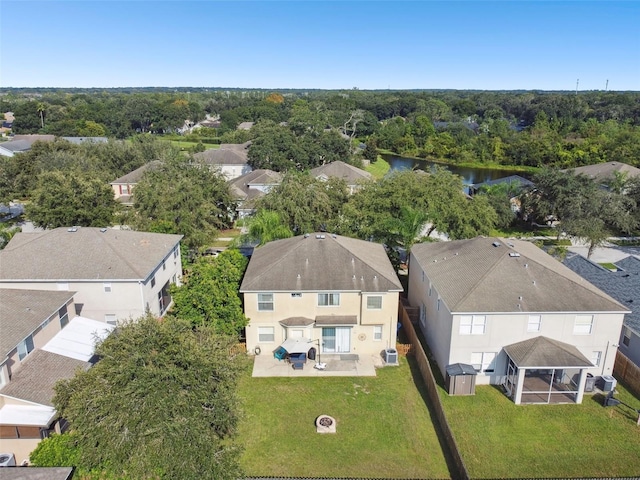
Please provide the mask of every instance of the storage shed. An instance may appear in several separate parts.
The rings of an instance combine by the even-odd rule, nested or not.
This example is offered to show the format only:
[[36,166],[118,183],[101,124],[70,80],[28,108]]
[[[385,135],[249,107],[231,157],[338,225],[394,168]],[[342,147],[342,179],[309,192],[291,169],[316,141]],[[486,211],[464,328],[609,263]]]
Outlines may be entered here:
[[477,373],[472,365],[457,363],[446,366],[446,384],[449,395],[475,395],[475,381]]

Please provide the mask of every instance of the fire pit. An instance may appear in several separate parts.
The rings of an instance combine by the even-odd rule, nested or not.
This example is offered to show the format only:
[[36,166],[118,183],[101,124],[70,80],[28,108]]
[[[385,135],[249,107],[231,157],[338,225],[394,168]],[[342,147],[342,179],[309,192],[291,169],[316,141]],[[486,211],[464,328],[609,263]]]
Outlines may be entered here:
[[334,418],[330,416],[326,415],[321,415],[316,418],[316,425],[317,433],[336,433],[336,422]]

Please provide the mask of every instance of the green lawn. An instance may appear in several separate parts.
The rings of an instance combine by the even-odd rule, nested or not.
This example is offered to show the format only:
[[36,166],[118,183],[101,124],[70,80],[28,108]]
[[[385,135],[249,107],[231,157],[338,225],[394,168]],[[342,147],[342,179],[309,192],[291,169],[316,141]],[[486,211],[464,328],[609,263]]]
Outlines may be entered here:
[[[640,474],[640,427],[636,425],[637,415],[625,407],[602,407],[602,396],[586,396],[582,405],[515,405],[497,388],[490,386],[478,386],[474,397],[450,397],[441,389],[441,396],[447,416],[470,474],[472,478],[558,477],[635,476]],[[640,409],[640,401],[618,383],[616,398]]]
[[381,156],[378,156],[376,161],[368,165],[365,170],[370,173],[374,176],[376,180],[382,179],[386,175],[390,168],[389,163],[384,160]]
[[[433,425],[421,394],[414,382],[406,358],[402,357],[400,367],[379,368],[377,377],[271,378],[251,378],[248,372],[241,380],[239,392],[243,402],[244,416],[240,426],[239,439],[245,450],[241,461],[247,475],[258,476],[276,476],[426,478],[449,478],[448,469]],[[332,416],[337,420],[337,434],[318,434],[315,430],[315,418],[322,413]]]

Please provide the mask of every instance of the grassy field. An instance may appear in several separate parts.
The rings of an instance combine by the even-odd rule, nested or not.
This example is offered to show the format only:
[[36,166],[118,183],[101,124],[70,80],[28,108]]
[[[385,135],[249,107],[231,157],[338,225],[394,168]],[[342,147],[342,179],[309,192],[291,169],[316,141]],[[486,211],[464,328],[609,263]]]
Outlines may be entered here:
[[[636,425],[637,415],[624,406],[603,408],[601,396],[586,396],[582,405],[515,405],[497,388],[490,386],[478,386],[474,397],[449,397],[442,389],[441,396],[447,417],[472,478],[560,477],[635,476],[640,475],[640,427]],[[619,384],[617,398],[639,409],[640,401]]]
[[[437,435],[420,392],[414,382],[406,358],[401,358],[401,366],[377,370],[378,377],[270,378],[251,378],[249,372],[241,379],[240,390],[245,415],[240,427],[240,442],[245,448],[242,464],[248,476],[278,476],[424,478],[448,478],[449,474]],[[337,420],[337,433],[320,435],[315,430],[315,418],[322,413],[332,416]]]
[[378,156],[376,161],[368,165],[365,170],[370,173],[374,176],[376,180],[382,179],[386,175],[390,168],[389,163],[384,160],[381,156]]

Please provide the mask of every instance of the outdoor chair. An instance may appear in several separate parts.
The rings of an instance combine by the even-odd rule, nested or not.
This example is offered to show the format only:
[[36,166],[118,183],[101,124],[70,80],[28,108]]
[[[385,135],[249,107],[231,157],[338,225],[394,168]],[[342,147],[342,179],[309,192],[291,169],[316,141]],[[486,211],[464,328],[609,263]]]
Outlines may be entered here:
[[281,361],[286,358],[287,354],[287,351],[282,347],[278,347],[274,352],[274,358],[279,359],[277,360]]

